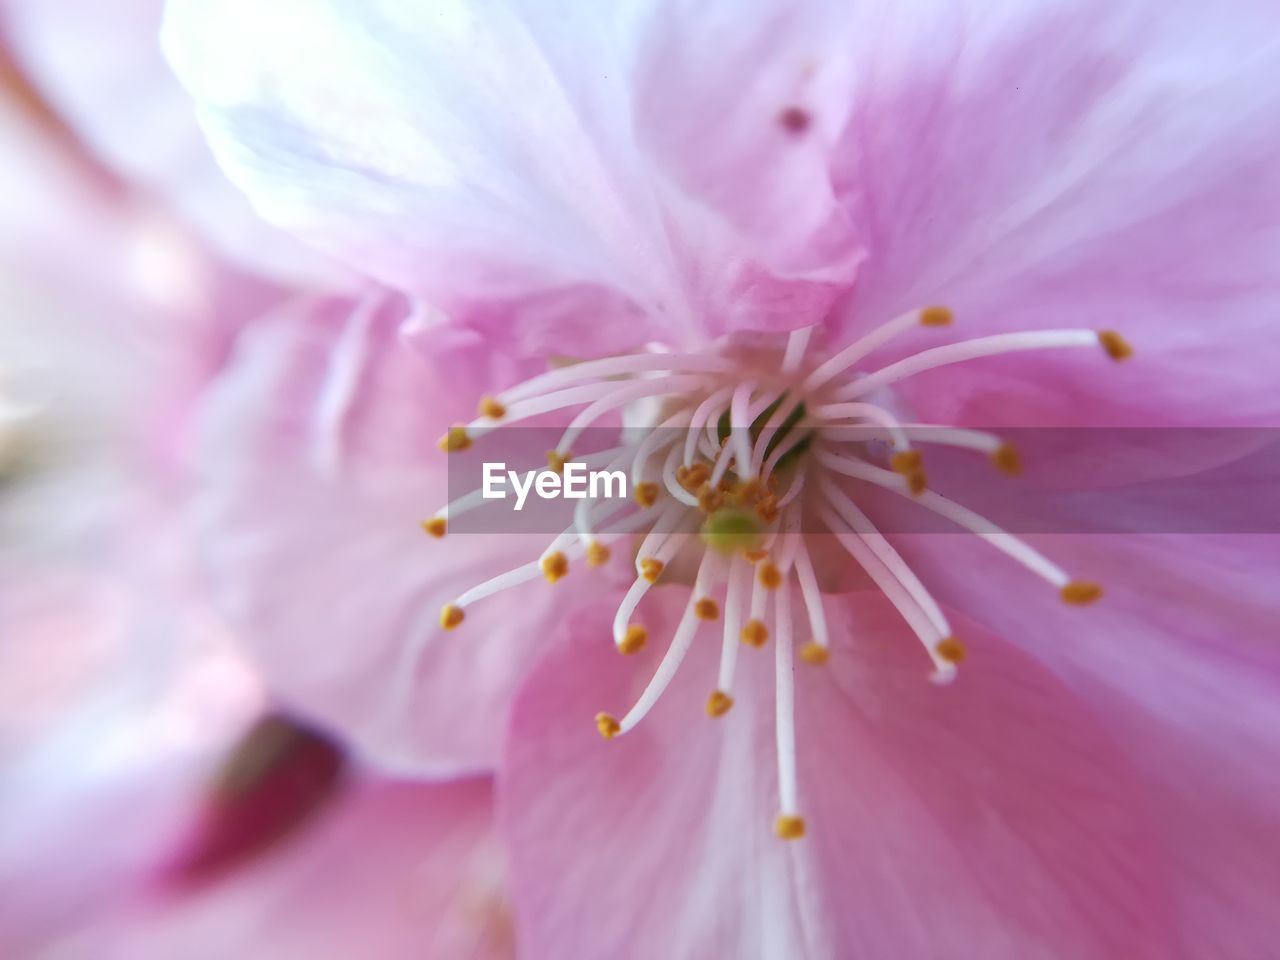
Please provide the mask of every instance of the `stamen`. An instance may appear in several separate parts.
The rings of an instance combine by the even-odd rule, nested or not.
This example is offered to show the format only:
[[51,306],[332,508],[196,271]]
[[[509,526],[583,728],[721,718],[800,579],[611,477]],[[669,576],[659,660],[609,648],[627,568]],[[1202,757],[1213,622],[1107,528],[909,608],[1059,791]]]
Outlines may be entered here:
[[735,449],[734,457],[739,478],[745,480],[754,476],[752,464],[752,443],[750,435],[750,426],[753,419],[749,417],[748,408],[755,385],[755,381],[746,381],[737,388],[733,395],[730,411],[730,436]]
[[787,840],[799,839],[805,836],[806,830],[805,820],[801,816],[787,815],[779,815],[775,822],[775,833],[779,838]]
[[708,715],[713,718],[722,716],[730,710],[734,702],[732,698],[727,694],[719,690],[715,690],[709,696],[706,705],[706,711]]
[[648,634],[646,628],[638,624],[632,624],[627,627],[626,633],[621,641],[616,644],[620,652],[625,655],[632,655],[640,651],[646,645]]
[[823,665],[829,660],[829,652],[828,648],[813,641],[810,641],[802,646],[800,650],[800,656],[807,663],[814,665]]
[[1098,334],[1088,330],[1050,330],[1041,331],[1001,334],[959,342],[925,350],[889,365],[838,390],[834,396],[840,400],[852,400],[873,392],[889,384],[927,370],[979,358],[1024,351],[1065,348],[1094,347],[1098,346]]
[[491,396],[487,395],[480,400],[477,411],[480,416],[496,420],[500,419],[506,415],[507,410],[506,406]]
[[698,498],[690,493],[681,482],[676,471],[676,465],[681,451],[679,446],[673,445],[666,459],[663,469],[663,481],[669,493],[679,502],[692,507],[699,507]]
[[588,544],[586,554],[588,566],[594,568],[602,566],[608,562],[612,553],[609,548],[596,540]]
[[1003,442],[990,455],[990,459],[1001,472],[1011,476],[1021,474],[1021,463],[1018,451],[1011,443]]
[[441,518],[454,519],[474,509],[481,507],[487,502],[483,495],[483,489],[477,489],[449,503],[434,515]]
[[[1066,572],[1040,553],[980,515],[932,491],[924,491],[915,501],[973,533],[1058,588],[1065,586],[1070,579]],[[905,495],[904,487],[909,482],[894,474],[863,462],[856,462],[820,451],[816,455],[819,460],[835,471],[870,482]]]
[[611,389],[609,393],[592,403],[572,419],[557,445],[556,450],[561,453],[569,450],[585,429],[610,411],[642,399],[657,396],[666,396],[681,392],[685,387],[702,385],[703,381],[697,378],[672,377],[654,380],[645,380],[629,386],[610,384]]
[[[926,588],[909,566],[860,509],[856,507],[850,498],[832,482],[828,481],[822,485],[828,503],[843,522],[831,522],[831,512],[826,513],[828,525],[833,533],[838,533],[845,524],[856,533],[858,539],[904,589],[939,634],[945,636],[951,633],[950,625],[940,607]],[[855,556],[862,566],[867,567],[860,559],[861,547]]]
[[[667,651],[649,683],[634,706],[620,722],[620,734],[629,731],[651,710],[674,677],[695,636],[700,621],[695,613],[695,600],[692,594]],[[704,556],[698,572],[698,579],[702,580],[714,554],[708,551]]]
[[799,367],[802,362],[810,341],[814,328],[809,326],[798,330],[793,330],[789,335],[781,367],[783,373],[794,373]]
[[955,667],[941,656],[936,648],[938,632],[913,597],[859,537],[839,531],[841,521],[827,509],[824,513],[824,520],[831,528],[837,540],[868,574],[887,599],[892,603],[914,633],[934,664],[936,682],[949,683],[955,676]]
[[[643,438],[636,450],[631,469],[631,481],[639,497],[639,488],[642,484],[647,464],[652,455],[667,445],[673,443],[679,435],[679,430],[686,426],[691,416],[691,412],[686,409],[679,411],[661,423]],[[654,497],[657,495],[656,485],[649,485],[654,487]]]
[[966,655],[966,649],[962,643],[953,636],[949,636],[936,643],[935,648],[938,655],[944,660],[952,664],[958,664],[964,660]]
[[[790,391],[762,428],[758,437],[753,451],[752,462],[753,475],[757,475],[767,478],[769,474],[783,456],[806,438],[806,434],[797,429],[800,425],[792,424],[792,435],[783,437],[782,441],[770,452],[770,446],[803,402],[803,395],[796,391]],[[768,452],[768,463],[764,461]]]
[[422,522],[422,526],[425,532],[434,538],[442,538],[446,535],[448,523],[444,517],[436,516]]
[[734,388],[729,386],[712,392],[703,402],[696,407],[690,421],[685,441],[681,463],[687,467],[692,466],[701,431],[707,424],[709,420],[731,396]]
[[[669,535],[660,544],[654,557],[641,557],[637,562],[638,575],[616,610],[613,628],[615,641],[621,643],[625,630],[640,602],[665,569],[665,563],[678,552],[682,545],[682,535],[677,531]],[[646,540],[645,545],[654,537],[652,533]],[[646,549],[643,543],[641,549]]]
[[440,617],[440,625],[446,630],[450,630],[454,629],[462,623],[465,617],[465,614],[462,608],[453,604],[448,604],[443,607]]
[[[779,797],[781,816],[778,821],[779,835],[787,839],[794,838],[794,821],[799,819],[797,813],[797,790],[794,713],[794,675],[790,594],[788,586],[784,583],[777,593],[775,617],[777,630],[775,665],[776,738],[778,767]],[[787,822],[793,827],[790,834],[784,834],[782,828],[784,818],[795,818]]]
[[1061,587],[1061,596],[1065,603],[1076,605],[1088,605],[1098,600],[1102,594],[1102,588],[1096,583],[1084,581],[1071,581]]
[[759,649],[764,646],[768,639],[768,628],[760,619],[751,619],[741,631],[740,639],[744,643]]
[[[823,363],[810,374],[803,384],[800,392],[811,393],[851,367],[873,351],[918,324],[937,327],[937,323],[925,323],[925,317],[937,318],[942,315],[933,311],[942,310],[946,308],[926,308],[922,310],[914,310],[899,316],[874,329]],[[949,323],[950,312],[946,311]]]
[[697,600],[695,604],[695,611],[696,615],[700,620],[709,621],[714,621],[719,619],[719,607],[716,601],[712,598],[702,597]]
[[612,739],[622,731],[618,720],[607,713],[601,712],[596,715],[595,720],[597,728],[600,734],[604,739],[608,740]]
[[[819,420],[828,421],[844,418],[869,421],[883,428],[883,432],[888,433],[894,448],[899,451],[906,451],[910,446],[908,435],[899,422],[889,411],[879,405],[861,402],[829,404],[820,406],[811,411],[813,417]],[[842,430],[835,432],[835,436],[841,436]]]
[[891,469],[898,474],[909,477],[913,474],[920,472],[922,468],[922,456],[918,450],[903,450],[893,454],[890,461]]
[[[805,655],[808,645],[802,651],[802,655],[809,662],[825,662],[829,639],[828,629],[820,591],[812,562],[807,549],[802,544],[795,555],[795,568],[812,634],[812,644],[821,652]],[[814,660],[813,656],[821,656],[821,661]]]
[[799,494],[803,491],[808,470],[807,462],[800,465],[795,474],[785,494],[777,501],[776,506],[778,510],[783,509],[793,502]]
[[1098,341],[1111,359],[1118,361],[1122,361],[1132,357],[1134,351],[1131,345],[1119,334],[1113,331],[1099,331],[1097,335]]
[[920,324],[929,327],[938,327],[949,326],[953,320],[953,314],[951,310],[942,306],[930,306],[920,311]]
[[[467,429],[473,438],[485,435],[495,429],[507,426],[542,414],[615,396],[622,388],[616,382],[605,382],[572,387],[556,392],[544,394],[510,404],[502,421],[497,422],[481,418],[467,425]],[[706,387],[706,382],[703,378],[694,376],[675,376],[656,380],[643,381],[643,385],[649,391],[644,396],[674,395]]]
[[654,372],[681,373],[732,373],[737,364],[724,357],[701,354],[664,354],[655,353],[612,357],[578,363],[542,374],[501,393],[501,400],[508,404],[544,393],[552,388],[580,381]]
[[776,590],[782,585],[783,579],[782,575],[777,566],[771,561],[764,561],[759,565],[757,575],[760,584],[768,590]]
[[721,656],[718,675],[718,690],[726,693],[732,689],[737,657],[737,647],[739,642],[743,595],[750,576],[750,566],[743,556],[736,556],[731,559],[726,596]]
[[561,552],[557,551],[541,558],[540,565],[542,573],[549,583],[554,584],[568,574],[569,570],[568,558]]
[[650,508],[656,503],[659,493],[659,489],[656,483],[648,482],[642,482],[634,485],[633,492],[633,496],[636,502],[643,508]]
[[472,444],[472,440],[465,425],[454,425],[449,428],[443,437],[439,440],[437,445],[440,450],[447,453],[460,452],[470,448]]

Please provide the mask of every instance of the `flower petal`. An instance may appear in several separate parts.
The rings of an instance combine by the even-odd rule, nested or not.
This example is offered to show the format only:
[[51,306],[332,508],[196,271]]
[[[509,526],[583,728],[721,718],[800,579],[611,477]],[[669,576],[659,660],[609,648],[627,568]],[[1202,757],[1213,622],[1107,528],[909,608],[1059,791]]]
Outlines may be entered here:
[[81,942],[109,945],[109,956],[122,958],[219,957],[248,954],[278,957],[338,958],[362,954],[392,960],[424,956],[495,958],[512,956],[510,919],[501,890],[502,868],[491,830],[490,783],[484,780],[428,785],[366,779],[348,786],[324,817],[295,842],[249,864],[208,888],[141,904],[131,914],[88,930]]
[[1280,246],[1280,172],[1274,162],[1280,128],[1275,7],[1235,2],[1230,14],[1193,4],[1075,2],[920,4],[902,15],[875,15],[877,29],[862,30],[858,105],[845,136],[844,196],[866,239],[868,255],[846,317],[851,333],[923,304],[942,302],[956,310],[958,333],[1065,327],[1118,328],[1135,345],[1136,358],[1113,369],[1102,356],[1041,355],[973,362],[923,375],[900,388],[928,419],[975,424],[1220,424],[1280,422],[1270,362],[1280,348],[1280,285],[1274,265]]
[[237,356],[210,398],[199,456],[201,467],[196,523],[220,604],[279,695],[299,711],[341,728],[385,764],[444,775],[491,765],[511,689],[575,580],[552,589],[540,582],[475,605],[461,630],[446,634],[438,624],[441,608],[468,588],[539,554],[547,537],[470,533],[433,541],[420,525],[451,498],[445,457],[435,445],[450,423],[470,419],[481,392],[501,388],[510,378],[499,357],[475,339],[446,332],[420,337],[415,352],[399,342],[395,333],[405,308],[397,302],[371,300],[361,304],[302,300],[259,322],[242,338]]
[[1177,910],[1169,918],[1190,955],[1245,959],[1268,951],[1272,909],[1265,892],[1280,883],[1280,817],[1270,800],[1280,788],[1275,759],[1280,752],[1280,654],[1272,638],[1278,614],[1272,573],[1280,563],[1280,538],[1273,535],[1207,536],[1037,536],[1034,544],[1076,574],[1100,581],[1107,592],[1097,605],[1083,610],[1064,608],[1051,591],[1040,599],[1023,572],[991,557],[989,547],[958,537],[898,537],[898,545],[940,601],[962,608],[989,627],[1013,639],[1064,678],[1078,696],[1106,714],[1110,736],[1126,754],[1154,799],[1149,817],[1169,855]]
[[[828,152],[842,121],[841,6],[825,3],[795,7],[777,0],[580,4],[550,14],[533,0],[506,0],[477,6],[457,0],[425,6],[395,0],[290,0],[267,7],[244,0],[186,0],[171,5],[163,39],[173,66],[201,106],[203,123],[224,166],[265,216],[459,317],[487,302],[595,285],[617,293],[588,350],[616,346],[620,320],[634,345],[650,338],[685,343],[739,327],[789,329],[819,320],[855,267],[859,250],[826,171]],[[789,108],[805,112],[801,130],[782,120]]]
[[[787,844],[771,835],[775,800],[771,665],[746,658],[732,711],[714,722],[703,715],[702,701],[715,675],[714,644],[696,644],[666,696],[635,731],[606,744],[591,729],[595,710],[625,708],[649,674],[644,665],[618,659],[609,646],[604,616],[585,616],[530,677],[516,705],[499,787],[499,822],[510,847],[515,902],[523,944],[530,955],[779,956],[936,956],[961,943],[985,957],[1064,956],[1166,956],[1164,878],[1137,787],[1093,714],[1017,648],[969,623],[960,624],[977,665],[950,688],[928,684],[926,660],[887,602],[870,593],[850,595],[831,608],[835,647],[826,669],[797,666],[800,807],[809,825],[807,838]],[[651,634],[661,635],[675,620],[669,605],[650,613]],[[583,849],[594,855],[569,861],[563,851]]]
[[0,14],[10,46],[39,89],[103,163],[126,180],[162,195],[226,257],[261,274],[331,290],[351,285],[343,269],[282,232],[265,225],[217,167],[196,122],[195,109],[163,60],[157,40],[164,0],[126,0],[106,6],[80,0],[8,0]]

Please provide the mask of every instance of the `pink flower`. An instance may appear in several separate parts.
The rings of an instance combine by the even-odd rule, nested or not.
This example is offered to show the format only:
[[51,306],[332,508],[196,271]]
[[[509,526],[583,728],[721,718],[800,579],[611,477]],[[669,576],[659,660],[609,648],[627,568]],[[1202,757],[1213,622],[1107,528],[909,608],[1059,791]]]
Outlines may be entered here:
[[[224,602],[289,700],[345,728],[386,762],[438,774],[495,765],[522,945],[531,955],[1254,956],[1269,950],[1267,890],[1276,883],[1274,791],[1276,652],[1265,641],[1276,607],[1259,573],[1276,562],[1275,538],[1007,536],[932,491],[918,452],[941,438],[929,426],[1274,424],[1280,411],[1266,384],[1277,345],[1277,209],[1274,14],[1243,2],[1226,18],[1170,4],[911,5],[745,4],[493,5],[181,0],[171,4],[166,44],[226,168],[263,213],[416,298],[410,353],[395,340],[404,305],[380,296],[347,317],[309,303],[252,331],[209,410],[202,529]],[[568,427],[557,460],[588,422],[612,426],[637,425],[612,454],[653,504],[581,517],[558,539],[447,533],[473,499],[428,514],[427,532],[445,536],[433,556],[414,529],[427,503],[454,496],[430,441],[448,426],[445,447],[483,450],[524,419]],[[987,536],[878,535],[869,506],[886,490]],[[1013,470],[1017,458],[994,434],[943,432]],[[527,354],[599,358],[529,379]],[[889,439],[887,464],[861,441],[869,430]],[[703,547],[732,533],[752,541],[723,552]],[[626,536],[646,529],[631,570]]]

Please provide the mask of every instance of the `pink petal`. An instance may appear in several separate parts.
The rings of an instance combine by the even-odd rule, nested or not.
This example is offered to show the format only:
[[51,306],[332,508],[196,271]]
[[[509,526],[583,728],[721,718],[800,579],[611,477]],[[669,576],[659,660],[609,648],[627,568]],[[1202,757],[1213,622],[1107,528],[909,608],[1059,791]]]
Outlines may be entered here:
[[[267,7],[244,0],[191,0],[171,5],[164,37],[170,60],[198,102],[220,160],[263,215],[459,317],[483,303],[595,285],[614,294],[605,321],[637,315],[628,328],[633,344],[655,338],[687,343],[735,327],[791,328],[818,320],[852,275],[860,252],[825,168],[842,119],[844,16],[833,3],[796,7],[773,0],[582,5],[550,16],[541,4],[517,0],[477,8],[458,1],[424,7],[343,0],[292,0]],[[600,322],[587,352],[617,343],[609,324]],[[806,111],[802,131],[784,121],[788,109]]]
[[98,945],[108,958],[155,960],[179,956],[199,960],[245,955],[321,960],[365,956],[390,959],[423,957],[495,958],[512,956],[510,919],[501,891],[502,870],[491,832],[490,783],[479,780],[446,785],[424,785],[368,780],[350,785],[323,819],[295,842],[235,872],[211,888],[139,905],[128,917],[90,929],[77,943]]
[[467,533],[434,541],[420,524],[451,499],[444,455],[435,446],[449,424],[472,418],[480,394],[504,387],[512,375],[484,344],[445,332],[421,337],[414,352],[397,340],[396,329],[406,310],[399,300],[368,308],[337,301],[299,301],[258,324],[242,338],[234,363],[211,395],[200,452],[199,537],[220,603],[274,688],[292,707],[348,733],[385,764],[441,774],[492,765],[511,689],[576,581],[552,589],[540,580],[474,605],[461,629],[446,634],[438,624],[441,608],[465,590],[540,554],[549,537]]
[[[701,704],[714,679],[717,642],[698,641],[668,694],[638,728],[612,743],[599,740],[590,721],[596,710],[624,710],[646,680],[653,663],[619,659],[608,642],[607,617],[587,614],[529,678],[514,712],[500,788],[500,824],[510,846],[514,896],[524,947],[530,956],[645,955],[920,957],[946,955],[958,945],[981,957],[1070,956],[1167,956],[1167,872],[1146,822],[1146,800],[1094,714],[1019,650],[968,621],[960,625],[977,666],[949,688],[928,684],[925,658],[888,603],[874,594],[854,594],[831,606],[837,646],[825,671],[797,666],[800,803],[810,831],[806,839],[787,844],[771,835],[776,808],[770,664],[746,652],[736,705],[722,720],[707,720]],[[660,636],[675,620],[669,602],[650,630]]]
[[[1270,800],[1280,788],[1274,760],[1280,753],[1280,656],[1273,639],[1278,612],[1272,573],[1280,563],[1280,538],[1273,536],[1148,536],[1066,536],[1034,538],[1035,544],[1078,575],[1099,580],[1107,592],[1097,605],[1080,611],[1062,606],[1048,589],[1042,592],[1021,571],[989,556],[989,548],[959,537],[897,538],[919,574],[943,602],[956,606],[1018,644],[1063,676],[1078,695],[1107,715],[1109,733],[1135,767],[1153,798],[1150,819],[1168,852],[1176,881],[1171,890],[1178,906],[1170,921],[1191,955],[1246,959],[1270,950],[1272,905],[1266,892],[1280,885],[1280,815]],[[984,668],[975,661],[960,682]]]
[[162,0],[126,0],[107,6],[83,0],[8,0],[0,14],[14,53],[39,90],[104,164],[131,184],[159,194],[224,255],[247,268],[283,280],[334,289],[351,284],[339,267],[280,231],[267,227],[218,169],[196,121],[196,110],[162,58],[157,39],[164,5]]
[[1230,15],[1192,4],[1054,2],[1025,5],[936,3],[907,15],[878,16],[859,48],[858,104],[845,136],[844,194],[869,249],[845,323],[859,330],[921,304],[944,302],[956,310],[958,334],[1063,327],[1114,328],[1128,335],[1138,354],[1118,369],[1096,356],[1055,354],[973,362],[922,376],[901,388],[926,418],[974,424],[1223,424],[1280,422],[1270,360],[1280,349],[1280,288],[1275,269],[1280,176],[1274,161],[1280,120],[1275,8],[1264,4],[1234,4]]

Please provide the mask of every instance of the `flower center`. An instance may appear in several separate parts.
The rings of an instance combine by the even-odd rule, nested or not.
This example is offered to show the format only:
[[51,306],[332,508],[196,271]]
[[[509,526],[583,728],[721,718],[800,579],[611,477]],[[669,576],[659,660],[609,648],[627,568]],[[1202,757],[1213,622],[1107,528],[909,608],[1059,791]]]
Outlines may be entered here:
[[[779,811],[775,832],[786,840],[804,836],[796,779],[793,659],[820,666],[830,655],[813,532],[837,543],[894,605],[921,643],[937,683],[950,683],[965,652],[937,601],[846,490],[850,478],[899,494],[971,532],[1054,587],[1066,603],[1089,604],[1102,594],[1098,584],[1077,580],[1029,545],[959,504],[929,489],[920,446],[940,443],[982,452],[1005,474],[1020,469],[1016,449],[990,433],[900,420],[879,398],[889,385],[923,371],[971,359],[1020,351],[1099,346],[1115,361],[1132,355],[1129,345],[1113,331],[1057,330],[996,335],[929,348],[876,370],[861,369],[867,355],[914,327],[946,328],[953,318],[945,307],[929,307],[896,317],[825,360],[814,356],[811,328],[793,332],[781,351],[731,347],[704,354],[644,353],[590,361],[549,372],[481,402],[477,420],[451,428],[440,443],[445,451],[463,450],[492,430],[553,411],[580,408],[547,458],[552,469],[562,469],[583,431],[607,415],[644,404],[649,411],[644,428],[619,431],[619,444],[590,458],[629,473],[633,502],[585,498],[577,504],[573,523],[535,560],[474,586],[442,609],[440,623],[446,630],[460,626],[471,603],[540,576],[556,584],[579,557],[595,568],[611,561],[611,545],[624,538],[638,539],[634,580],[616,610],[611,637],[620,654],[635,654],[649,641],[641,606],[655,585],[681,583],[680,562],[693,573],[687,603],[659,666],[638,700],[620,718],[602,711],[595,719],[600,734],[610,740],[635,728],[663,695],[704,623],[721,621],[723,638],[717,682],[705,705],[709,717],[721,717],[732,708],[735,670],[740,646],[759,648],[774,638]],[[445,536],[450,519],[483,503],[479,490],[449,504],[422,524],[435,537]]]

